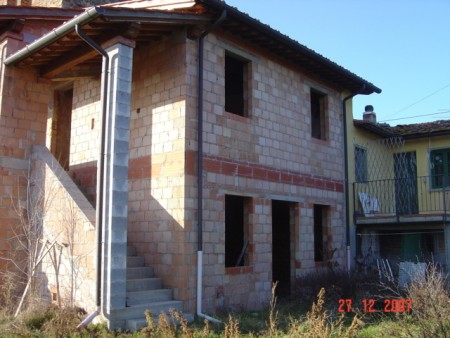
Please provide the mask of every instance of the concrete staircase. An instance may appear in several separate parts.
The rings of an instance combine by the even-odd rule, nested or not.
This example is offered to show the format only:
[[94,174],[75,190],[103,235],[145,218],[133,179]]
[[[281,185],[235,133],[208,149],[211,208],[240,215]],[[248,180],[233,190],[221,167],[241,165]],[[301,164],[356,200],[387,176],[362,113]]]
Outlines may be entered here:
[[[173,299],[173,293],[172,289],[167,289],[163,288],[161,278],[155,277],[153,268],[145,266],[144,257],[136,255],[136,251],[134,247],[128,245],[127,250],[127,289],[126,308],[124,314],[125,328],[130,331],[136,331],[147,325],[144,314],[147,309],[152,313],[155,318],[155,322],[160,313],[163,312],[169,313],[170,308],[175,308],[181,312],[183,307],[183,303]],[[193,316],[188,314],[182,314],[189,321],[193,321]]]

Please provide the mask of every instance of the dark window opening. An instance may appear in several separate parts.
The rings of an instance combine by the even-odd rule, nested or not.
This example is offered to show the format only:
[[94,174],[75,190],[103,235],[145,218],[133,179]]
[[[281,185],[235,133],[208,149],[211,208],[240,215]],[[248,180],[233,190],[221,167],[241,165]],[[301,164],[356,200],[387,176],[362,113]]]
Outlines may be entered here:
[[430,152],[430,157],[432,188],[436,189],[439,188],[450,187],[450,149],[441,149],[439,150],[434,150]]
[[355,178],[356,182],[366,182],[368,177],[367,172],[368,171],[367,166],[367,150],[358,146],[355,146]]
[[247,82],[247,66],[248,62],[238,58],[225,54],[225,111],[231,113],[242,116],[246,116],[247,106],[246,108]]
[[226,195],[225,198],[225,267],[248,266],[248,247],[249,243],[248,224],[248,198],[240,196]]
[[329,258],[328,255],[329,248],[328,237],[328,229],[327,224],[328,208],[327,206],[319,205],[314,205],[313,209],[314,225],[314,260],[317,262],[323,261]]
[[313,138],[325,140],[326,138],[326,128],[325,113],[326,95],[321,93],[317,91],[311,90],[310,96],[311,104],[311,134]]

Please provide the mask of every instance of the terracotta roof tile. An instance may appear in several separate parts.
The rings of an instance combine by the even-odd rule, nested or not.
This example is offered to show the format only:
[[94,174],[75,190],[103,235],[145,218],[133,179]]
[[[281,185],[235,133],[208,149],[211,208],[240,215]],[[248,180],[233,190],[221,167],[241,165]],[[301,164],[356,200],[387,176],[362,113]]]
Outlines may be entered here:
[[401,136],[405,138],[417,138],[431,136],[438,136],[444,134],[450,134],[450,120],[442,120],[431,122],[399,125],[391,127],[390,125],[383,123],[374,123],[361,120],[354,120],[354,126],[358,128],[364,129],[383,137]]

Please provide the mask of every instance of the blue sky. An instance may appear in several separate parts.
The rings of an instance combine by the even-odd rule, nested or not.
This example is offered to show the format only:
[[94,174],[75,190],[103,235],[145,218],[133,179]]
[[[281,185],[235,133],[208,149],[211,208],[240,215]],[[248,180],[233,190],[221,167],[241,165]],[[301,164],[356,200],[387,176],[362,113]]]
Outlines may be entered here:
[[233,6],[319,53],[381,88],[383,93],[367,96],[359,95],[354,100],[354,118],[361,118],[366,104],[373,104],[379,122],[385,121],[391,125],[427,122],[442,119],[450,119],[450,0],[248,0],[226,0],[227,4]]

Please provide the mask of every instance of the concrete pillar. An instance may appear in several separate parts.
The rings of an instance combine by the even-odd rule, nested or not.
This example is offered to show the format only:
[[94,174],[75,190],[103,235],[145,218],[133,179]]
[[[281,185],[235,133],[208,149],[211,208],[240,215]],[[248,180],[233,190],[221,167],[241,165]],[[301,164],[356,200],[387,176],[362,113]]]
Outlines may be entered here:
[[102,305],[104,314],[108,319],[111,329],[117,326],[114,319],[114,313],[126,306],[126,264],[128,197],[128,154],[130,115],[132,68],[134,42],[119,37],[110,41],[102,47],[107,51],[110,59],[108,81],[107,110],[108,117],[105,122],[106,134],[105,166],[104,177],[103,226],[103,254],[102,273],[103,277],[102,294]]

